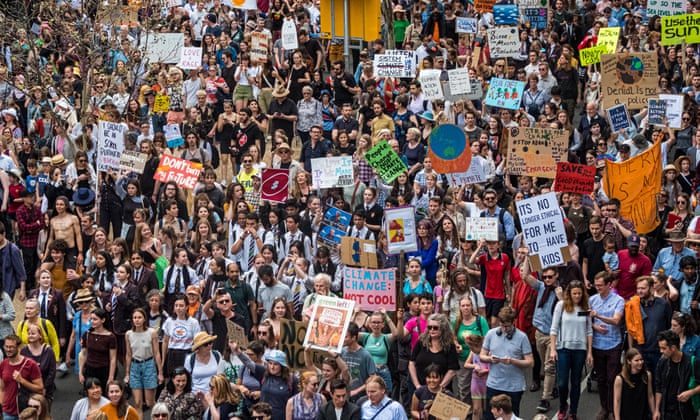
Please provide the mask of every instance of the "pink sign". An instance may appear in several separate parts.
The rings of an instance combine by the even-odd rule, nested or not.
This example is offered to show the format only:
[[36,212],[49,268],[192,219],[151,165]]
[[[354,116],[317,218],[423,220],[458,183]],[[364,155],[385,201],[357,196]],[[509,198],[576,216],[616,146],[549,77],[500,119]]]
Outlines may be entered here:
[[350,267],[345,267],[343,275],[344,282],[343,299],[354,300],[362,310],[369,311],[375,311],[382,308],[390,312],[396,310],[396,292],[395,288],[396,280],[396,272],[392,269],[374,270]]

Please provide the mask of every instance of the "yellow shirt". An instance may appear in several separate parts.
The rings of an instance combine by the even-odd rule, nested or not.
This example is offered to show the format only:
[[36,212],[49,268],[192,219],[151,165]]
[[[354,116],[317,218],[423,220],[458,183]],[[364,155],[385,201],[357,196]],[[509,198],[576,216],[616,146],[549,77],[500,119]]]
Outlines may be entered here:
[[[46,344],[50,345],[55,355],[56,361],[60,362],[60,345],[55,328],[51,321],[39,319],[39,324],[43,339]],[[28,344],[28,337],[27,328],[29,324],[27,321],[21,321],[17,327],[17,334],[24,345]],[[45,328],[43,327],[45,322]]]
[[126,416],[122,417],[117,417],[117,407],[110,403],[100,408],[100,411],[106,414],[109,420],[140,420],[138,414],[135,409],[131,406],[128,407]]

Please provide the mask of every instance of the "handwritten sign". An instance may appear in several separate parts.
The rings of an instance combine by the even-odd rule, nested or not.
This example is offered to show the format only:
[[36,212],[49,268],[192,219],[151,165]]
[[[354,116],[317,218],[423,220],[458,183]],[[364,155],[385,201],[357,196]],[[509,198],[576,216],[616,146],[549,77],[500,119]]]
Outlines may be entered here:
[[556,192],[565,192],[583,194],[591,194],[594,190],[594,179],[596,172],[595,166],[577,164],[566,162],[559,162],[557,165],[557,170],[554,188]]
[[98,171],[107,171],[108,169],[119,170],[120,166],[120,156],[124,149],[125,139],[125,135],[129,128],[124,124],[117,123],[100,120],[98,126],[98,142],[97,167]]
[[119,169],[123,171],[132,172],[139,174],[143,174],[144,169],[148,158],[147,154],[134,151],[123,150],[120,157],[119,165]]
[[365,153],[364,159],[369,163],[369,165],[376,169],[379,175],[386,183],[390,183],[394,181],[398,175],[406,171],[407,167],[401,159],[391,147],[386,140],[384,140]]
[[450,91],[453,95],[468,94],[471,90],[469,72],[468,68],[461,67],[450,70],[447,70],[448,78],[448,83],[450,86]]
[[656,142],[652,147],[632,158],[622,162],[613,162],[606,160],[606,170],[603,184],[606,195],[610,198],[618,198],[621,203],[620,214],[633,222],[636,232],[640,234],[645,234],[654,230],[660,222],[658,217],[656,195],[661,190],[662,168],[661,142]]
[[398,254],[402,251],[409,252],[417,251],[417,241],[415,221],[415,207],[397,207],[389,209],[385,209],[385,233],[387,238],[388,253],[393,255]]
[[478,156],[473,156],[469,166],[469,169],[465,172],[448,173],[446,175],[449,185],[455,187],[459,187],[463,185],[485,183],[487,180],[487,168],[484,164],[484,159]]
[[466,232],[465,238],[469,241],[477,241],[481,239],[485,239],[488,241],[498,241],[498,219],[496,218],[469,217],[465,218]]
[[419,77],[423,94],[425,100],[437,100],[444,99],[442,84],[440,80],[441,70],[421,70]]
[[345,267],[343,270],[343,298],[353,300],[362,310],[369,311],[376,311],[382,308],[388,311],[394,311],[396,308],[396,294],[395,285],[397,281],[396,273],[393,269],[373,270],[351,267]]
[[546,29],[548,21],[548,8],[536,7],[538,8],[529,8],[525,9],[524,17],[526,22],[530,23],[530,28],[542,29]]
[[579,50],[579,54],[581,66],[585,67],[589,65],[594,64],[600,63],[600,58],[603,53],[605,53],[606,47],[598,45],[600,46],[596,46]]
[[519,39],[519,33],[517,29],[513,27],[501,27],[488,30],[488,43],[490,50],[491,57],[494,58],[515,57],[519,55],[520,42]]
[[686,13],[687,8],[687,4],[685,0],[648,0],[646,8],[646,13],[647,17],[658,16],[662,17],[680,15]]
[[202,47],[183,47],[181,57],[178,66],[183,69],[197,69],[202,63]]
[[477,18],[472,18],[456,17],[456,33],[476,33],[477,25]]
[[485,99],[485,104],[489,106],[514,110],[519,109],[521,104],[522,96],[525,86],[525,82],[507,79],[492,78]]
[[257,32],[255,31],[250,33],[251,37],[251,47],[250,52],[251,60],[259,63],[263,63],[267,61],[268,53],[269,49],[268,38],[266,34],[262,32]]
[[318,189],[345,187],[353,185],[353,175],[352,158],[349,156],[340,156],[336,157],[328,157],[311,159],[313,185]]
[[478,11],[483,13],[488,12],[492,12],[493,8],[496,3],[496,0],[475,0],[474,3],[474,8]]
[[434,417],[438,420],[453,420],[457,419],[462,420],[466,419],[471,409],[470,405],[456,398],[451,397],[442,392],[438,392],[432,403],[429,413],[430,416]]
[[668,122],[670,128],[681,128],[682,124],[683,102],[683,95],[659,94],[659,100],[664,102],[665,116]]
[[164,154],[161,159],[155,174],[154,179],[163,183],[174,181],[179,187],[190,189],[194,188],[198,180],[203,167],[202,163],[193,162],[170,155]]
[[227,320],[227,336],[228,340],[236,343],[242,348],[246,348],[248,345],[248,340],[247,335],[243,327],[230,320]]
[[649,124],[660,125],[664,124],[663,120],[666,116],[666,102],[662,100],[658,99],[650,98],[648,104],[648,120]]
[[141,36],[140,45],[145,47],[144,59],[149,63],[178,63],[181,57],[181,50],[184,46],[184,33],[162,33],[150,32]]
[[565,130],[559,130],[544,128],[529,128],[513,127],[508,130],[507,163],[507,171],[513,175],[527,175],[545,178],[555,178],[558,162],[567,161],[569,132]]
[[304,341],[304,346],[310,346],[315,349],[326,351],[333,351],[337,353],[341,352],[348,325],[351,319],[355,302],[351,300],[341,299],[333,297],[317,295],[313,311]]
[[289,177],[289,169],[279,169],[263,168],[261,176],[262,187],[261,188],[261,199],[278,203],[283,203],[287,201],[289,190],[288,191]]
[[688,14],[676,16],[666,16],[661,18],[661,33],[662,35],[661,44],[665,46],[682,44],[684,40],[688,44],[700,43],[700,14]]
[[626,104],[628,109],[634,110],[646,107],[649,97],[657,97],[658,75],[658,61],[656,52],[649,53],[631,53],[605,54],[601,56],[602,89],[606,104],[613,105]]
[[[375,74],[379,77],[393,77],[397,78],[414,77],[416,72],[416,62],[414,54],[407,56],[395,54],[376,54],[374,60],[374,68]],[[415,53],[414,51],[410,51],[411,53]]]
[[282,46],[284,49],[289,51],[298,49],[299,48],[297,32],[297,28],[292,19],[285,19],[282,27],[281,34]]
[[163,127],[163,131],[165,136],[168,148],[172,149],[180,146],[184,144],[184,140],[181,134],[179,124],[169,124]]
[[[304,341],[307,331],[307,322],[282,319],[280,323],[280,330],[279,349],[287,355],[287,361],[291,370],[305,370],[304,347]],[[324,352],[312,351],[312,359],[315,365],[320,367],[325,356]]]
[[555,192],[545,194],[522,200],[516,203],[518,213],[522,227],[525,242],[530,249],[533,268],[538,270],[545,267],[565,264],[565,257],[561,248],[568,248],[568,244],[562,216]]
[[613,132],[617,132],[621,129],[629,128],[630,124],[627,112],[626,104],[621,104],[610,108],[607,111]]
[[483,97],[483,90],[482,85],[480,80],[471,77],[470,82],[470,89],[468,93],[464,94],[454,94],[451,92],[450,83],[443,85],[443,91],[445,99],[454,102],[461,99],[466,100],[481,100]]
[[154,109],[153,107],[154,112],[168,112],[170,104],[170,97],[166,95],[157,95],[155,98],[154,105]]
[[598,35],[597,42],[597,46],[602,46],[605,50],[604,54],[615,54],[620,34],[620,27],[608,27],[606,28],[601,28]]

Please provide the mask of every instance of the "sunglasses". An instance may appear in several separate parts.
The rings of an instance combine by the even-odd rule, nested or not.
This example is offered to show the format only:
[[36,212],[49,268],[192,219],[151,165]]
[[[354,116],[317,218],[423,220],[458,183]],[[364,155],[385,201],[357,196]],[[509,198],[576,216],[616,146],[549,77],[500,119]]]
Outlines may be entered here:
[[552,275],[543,275],[542,278],[546,280],[547,279],[552,279],[556,276]]
[[429,330],[438,330],[441,328],[438,326],[432,325],[428,325],[427,328]]
[[169,413],[152,413],[152,417],[155,418],[167,418],[168,414]]
[[219,300],[218,303],[220,304],[231,303],[231,300],[229,299],[222,299],[224,300]]

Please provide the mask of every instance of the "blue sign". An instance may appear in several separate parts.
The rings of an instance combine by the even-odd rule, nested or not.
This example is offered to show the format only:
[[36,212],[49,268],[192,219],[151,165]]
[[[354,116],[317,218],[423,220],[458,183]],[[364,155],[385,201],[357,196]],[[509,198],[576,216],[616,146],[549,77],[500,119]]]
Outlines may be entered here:
[[516,110],[520,108],[523,93],[525,86],[525,82],[515,80],[495,78],[492,78],[486,96],[484,103],[489,106],[494,107]]
[[518,25],[519,13],[518,6],[513,4],[498,4],[493,6],[493,10],[494,20],[496,25]]

